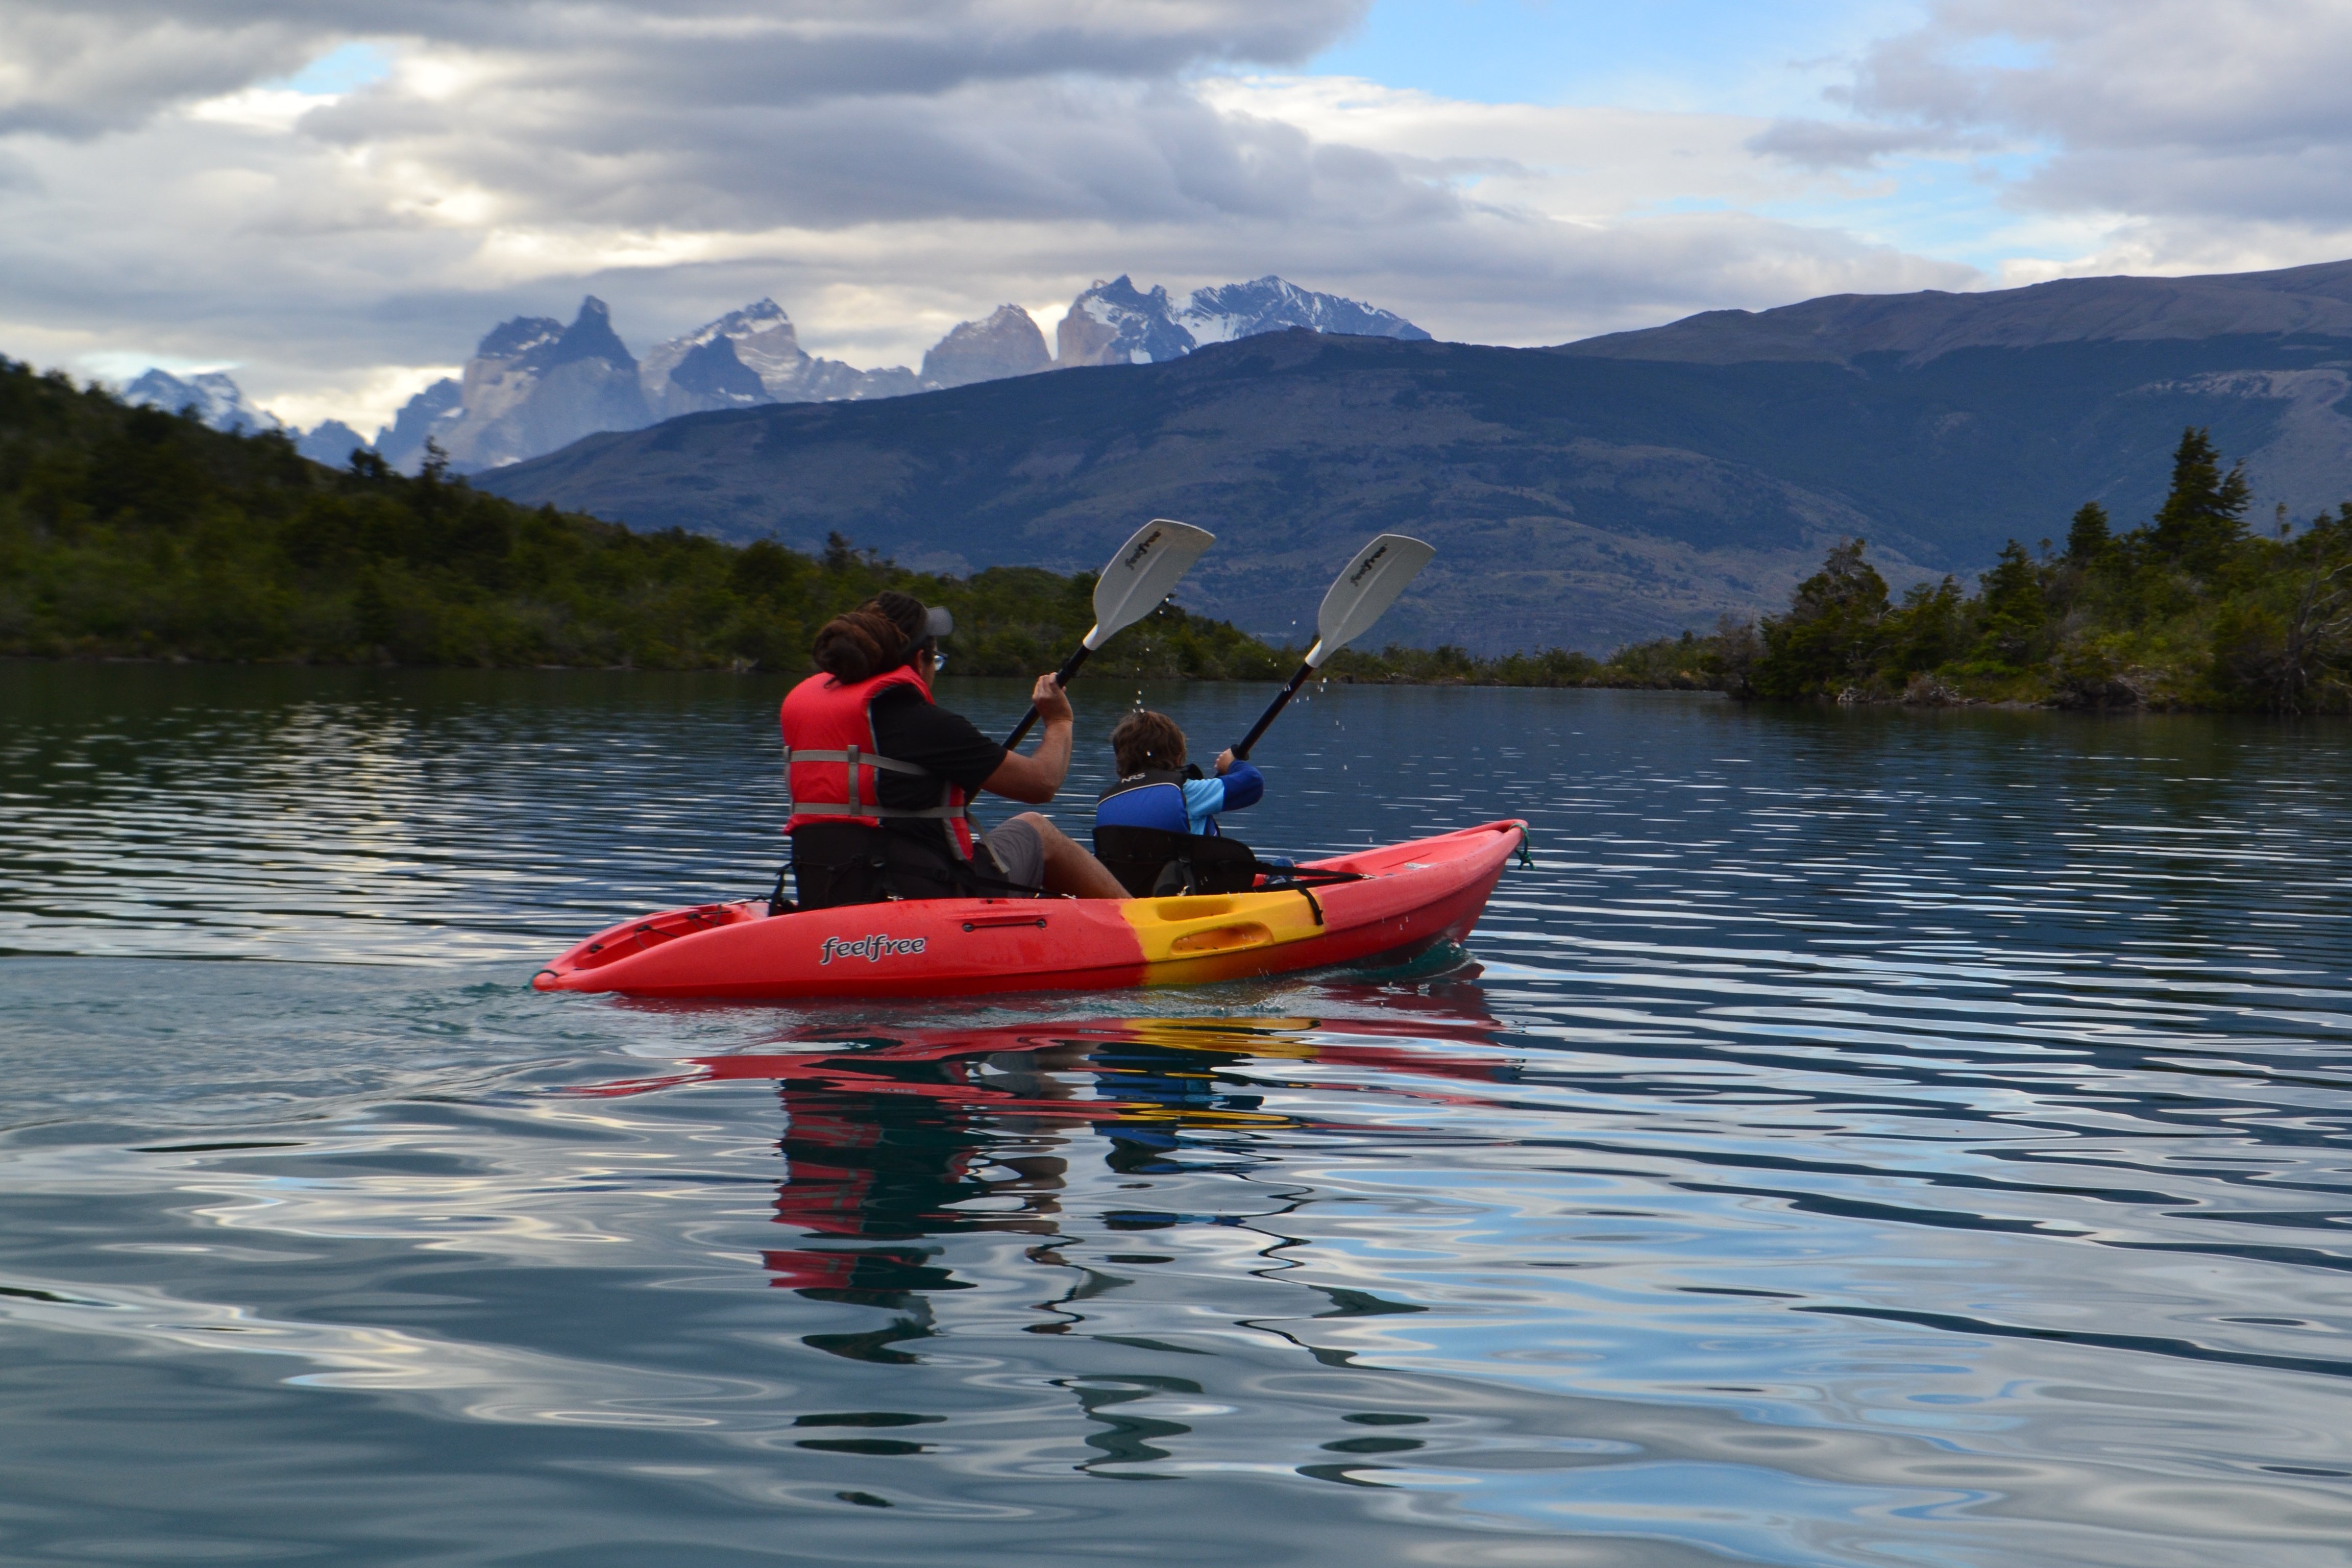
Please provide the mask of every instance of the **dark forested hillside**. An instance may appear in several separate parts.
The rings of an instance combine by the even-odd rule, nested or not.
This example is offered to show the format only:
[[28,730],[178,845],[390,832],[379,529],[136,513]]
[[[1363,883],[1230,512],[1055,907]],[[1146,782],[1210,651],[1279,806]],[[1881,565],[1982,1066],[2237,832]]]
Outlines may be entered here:
[[[363,456],[341,472],[304,460],[281,436],[236,437],[0,359],[0,654],[126,656],[470,665],[568,665],[803,669],[814,626],[887,585],[950,606],[958,620],[954,669],[1016,675],[1052,666],[1090,624],[1091,578],[1005,566],[957,581],[903,570],[836,541],[812,557],[762,541],[743,548],[678,530],[641,532],[551,507],[529,509],[449,479],[437,467],[408,479]],[[1283,668],[1276,653],[1224,626],[1169,606],[1112,645],[1097,668],[1132,675],[1266,677]]]

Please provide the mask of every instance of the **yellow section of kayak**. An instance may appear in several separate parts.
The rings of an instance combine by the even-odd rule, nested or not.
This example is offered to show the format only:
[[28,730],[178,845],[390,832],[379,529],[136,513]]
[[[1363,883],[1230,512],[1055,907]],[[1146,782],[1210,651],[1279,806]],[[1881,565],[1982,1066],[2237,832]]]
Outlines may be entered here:
[[1146,984],[1173,978],[1204,960],[1233,956],[1321,935],[1307,899],[1297,890],[1127,900],[1121,902],[1119,910],[1135,931],[1146,967]]

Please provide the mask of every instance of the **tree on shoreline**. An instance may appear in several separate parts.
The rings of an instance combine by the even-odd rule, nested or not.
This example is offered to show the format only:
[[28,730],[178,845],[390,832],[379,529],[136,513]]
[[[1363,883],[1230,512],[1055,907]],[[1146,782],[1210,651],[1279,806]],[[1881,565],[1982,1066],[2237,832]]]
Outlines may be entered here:
[[1761,653],[1742,658],[1727,635],[1714,662],[1723,687],[1736,695],[1779,700],[2029,701],[2065,706],[2249,709],[2285,713],[2352,710],[2352,503],[2270,539],[2250,533],[2243,521],[2252,494],[2241,465],[2223,471],[2208,431],[2189,427],[2175,449],[2171,489],[2149,523],[2116,536],[2105,509],[2093,500],[2073,514],[2063,554],[2032,554],[2012,539],[1968,597],[1952,582],[1915,587],[1895,606],[1856,539],[1833,546],[1821,573],[1800,584],[1788,612],[1757,624]]

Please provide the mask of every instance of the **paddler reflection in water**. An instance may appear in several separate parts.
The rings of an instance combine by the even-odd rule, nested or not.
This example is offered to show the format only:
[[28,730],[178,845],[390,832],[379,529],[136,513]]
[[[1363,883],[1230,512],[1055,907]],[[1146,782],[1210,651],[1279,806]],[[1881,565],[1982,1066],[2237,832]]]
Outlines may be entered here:
[[1039,813],[1022,813],[983,835],[973,830],[968,805],[981,789],[1034,805],[1052,801],[1066,775],[1072,750],[1073,710],[1052,675],[1039,677],[1032,696],[1043,722],[1043,738],[1033,755],[1022,756],[984,737],[969,721],[935,704],[930,682],[942,661],[937,641],[953,630],[948,612],[890,591],[825,624],[815,638],[813,655],[820,671],[797,685],[783,701],[781,718],[788,767],[793,873],[801,908],[811,909],[904,899],[1036,896],[1039,891],[1107,900],[1126,896],[1116,878]]

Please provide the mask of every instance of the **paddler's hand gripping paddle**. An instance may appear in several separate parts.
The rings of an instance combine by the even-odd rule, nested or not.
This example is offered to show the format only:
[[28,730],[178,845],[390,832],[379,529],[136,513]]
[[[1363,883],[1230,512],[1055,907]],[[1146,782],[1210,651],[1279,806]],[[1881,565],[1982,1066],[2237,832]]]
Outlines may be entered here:
[[[1118,632],[1145,617],[1164,600],[1177,583],[1214,541],[1214,536],[1202,528],[1169,520],[1153,520],[1129,537],[1100,574],[1092,600],[1096,624],[1055,675],[1057,685],[1066,687],[1089,656]],[[1004,743],[1008,751],[1017,746],[1040,717],[1034,705]]]
[[1232,749],[1235,760],[1244,760],[1280,711],[1323,661],[1370,627],[1434,554],[1433,545],[1405,535],[1384,533],[1373,539],[1354,557],[1328,591],[1318,612],[1318,640],[1308,650],[1301,666],[1242,741]]

